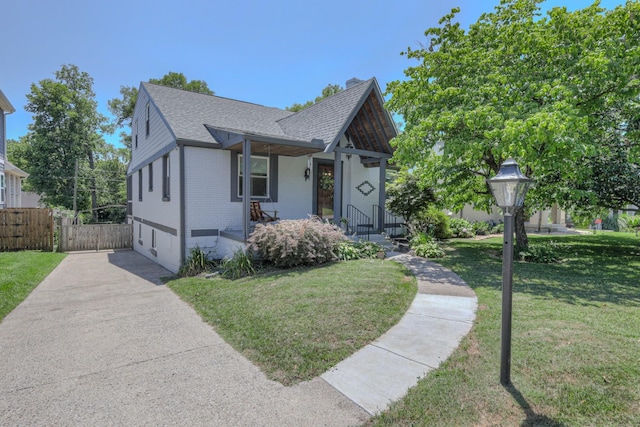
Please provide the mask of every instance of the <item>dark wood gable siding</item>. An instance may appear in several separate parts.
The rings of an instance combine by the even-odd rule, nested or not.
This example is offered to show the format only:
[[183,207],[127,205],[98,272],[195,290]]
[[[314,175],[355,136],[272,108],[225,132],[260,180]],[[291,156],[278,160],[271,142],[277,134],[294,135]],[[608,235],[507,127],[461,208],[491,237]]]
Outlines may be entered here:
[[349,126],[346,132],[348,138],[353,143],[355,148],[369,151],[373,151],[388,154],[392,154],[392,149],[389,142],[395,134],[394,130],[383,107],[373,92],[367,98]]

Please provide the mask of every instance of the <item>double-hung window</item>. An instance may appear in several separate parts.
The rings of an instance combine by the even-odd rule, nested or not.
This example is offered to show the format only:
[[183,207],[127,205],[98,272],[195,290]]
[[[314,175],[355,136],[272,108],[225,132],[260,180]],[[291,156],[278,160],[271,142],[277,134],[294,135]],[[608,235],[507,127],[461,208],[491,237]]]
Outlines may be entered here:
[[[249,174],[251,193],[251,197],[260,198],[265,198],[269,197],[269,173],[270,169],[269,164],[269,158],[260,156],[251,156],[251,169]],[[244,173],[243,155],[238,155],[238,197],[242,197]]]
[[141,168],[138,172],[138,200],[141,201],[143,200],[143,172]]

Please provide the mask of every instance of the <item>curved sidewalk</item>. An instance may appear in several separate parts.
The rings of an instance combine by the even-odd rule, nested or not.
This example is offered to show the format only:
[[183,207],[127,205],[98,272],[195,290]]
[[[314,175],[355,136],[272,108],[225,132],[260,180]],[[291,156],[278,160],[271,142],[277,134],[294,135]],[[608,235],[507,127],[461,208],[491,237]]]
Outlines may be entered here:
[[224,342],[191,308],[159,281],[171,273],[132,251],[72,253],[11,313],[0,324],[0,360],[4,361],[0,375],[0,425],[210,425],[233,426],[349,426],[361,424],[373,413],[383,409],[392,401],[402,397],[417,380],[447,357],[470,328],[475,315],[476,299],[472,291],[456,276],[434,263],[404,255],[394,258],[410,266],[418,278],[420,290],[408,312],[399,323],[382,337],[314,380],[288,388],[267,379],[258,368]]
[[417,278],[419,290],[410,307],[399,323],[375,341],[340,363],[321,376],[325,380],[371,414],[385,410],[390,403],[399,399],[424,376],[448,358],[472,327],[477,307],[477,296],[454,272],[428,260],[403,254],[389,258],[407,266]]

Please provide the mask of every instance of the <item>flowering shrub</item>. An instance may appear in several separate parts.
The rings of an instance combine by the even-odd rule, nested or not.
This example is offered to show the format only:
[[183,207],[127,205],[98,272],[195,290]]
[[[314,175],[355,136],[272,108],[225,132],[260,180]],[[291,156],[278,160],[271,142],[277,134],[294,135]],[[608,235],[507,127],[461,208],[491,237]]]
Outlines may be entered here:
[[291,267],[305,265],[316,265],[338,260],[337,251],[338,244],[347,238],[339,227],[322,221],[316,218],[301,220],[285,220],[272,224],[258,224],[248,240],[251,249],[258,253],[264,261],[269,262],[278,267]]

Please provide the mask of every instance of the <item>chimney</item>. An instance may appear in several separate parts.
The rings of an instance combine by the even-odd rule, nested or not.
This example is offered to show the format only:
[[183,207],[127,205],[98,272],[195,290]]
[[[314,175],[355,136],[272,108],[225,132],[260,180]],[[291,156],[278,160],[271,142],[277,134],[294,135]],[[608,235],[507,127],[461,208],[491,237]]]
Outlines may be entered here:
[[364,81],[354,77],[346,81],[346,89],[348,89]]

